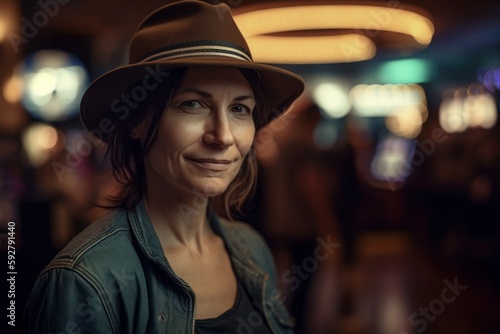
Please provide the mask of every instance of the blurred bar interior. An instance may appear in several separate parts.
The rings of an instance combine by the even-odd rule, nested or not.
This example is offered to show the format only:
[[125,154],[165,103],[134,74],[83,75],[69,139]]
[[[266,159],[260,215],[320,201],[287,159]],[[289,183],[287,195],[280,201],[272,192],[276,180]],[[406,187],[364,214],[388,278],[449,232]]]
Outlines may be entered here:
[[[307,91],[289,113],[260,132],[254,145],[261,169],[256,200],[248,204],[248,215],[239,218],[255,226],[268,240],[276,259],[283,298],[297,319],[298,333],[381,334],[426,333],[500,333],[499,309],[500,295],[500,136],[498,120],[500,81],[500,5],[497,1],[433,0],[344,1],[226,0],[250,46],[256,61],[273,63],[300,74],[306,79]],[[103,212],[92,207],[92,202],[107,190],[101,186],[110,175],[98,171],[95,141],[83,130],[78,114],[79,101],[88,84],[99,75],[127,61],[127,41],[145,14],[170,1],[24,0],[0,0],[0,219],[2,259],[6,259],[6,236],[9,221],[16,221],[18,325],[22,325],[22,308],[39,271],[77,233]]]

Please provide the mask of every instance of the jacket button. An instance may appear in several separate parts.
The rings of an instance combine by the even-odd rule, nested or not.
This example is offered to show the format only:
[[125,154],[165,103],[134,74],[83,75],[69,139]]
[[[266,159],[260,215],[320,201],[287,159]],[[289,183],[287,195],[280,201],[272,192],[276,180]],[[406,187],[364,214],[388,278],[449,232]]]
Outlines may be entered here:
[[157,320],[161,323],[164,323],[166,319],[166,316],[162,313],[163,314],[159,314],[157,319],[159,319]]

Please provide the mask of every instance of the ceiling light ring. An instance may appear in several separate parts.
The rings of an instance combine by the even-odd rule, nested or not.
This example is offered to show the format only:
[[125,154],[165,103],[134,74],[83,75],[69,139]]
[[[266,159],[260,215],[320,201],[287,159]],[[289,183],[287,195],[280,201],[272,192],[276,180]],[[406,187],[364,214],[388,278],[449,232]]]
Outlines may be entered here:
[[[382,31],[401,33],[412,37],[423,46],[428,45],[434,32],[434,28],[431,21],[419,14],[402,9],[390,7],[355,5],[307,5],[254,10],[250,12],[235,14],[235,20],[246,39],[256,61],[275,63],[322,63],[359,61],[373,58],[376,51],[375,45],[371,38],[375,37]],[[275,47],[280,43],[286,44],[295,43],[295,51],[304,49],[304,44],[313,45],[317,41],[321,41],[320,37],[330,37],[329,43],[333,43],[341,49],[339,53],[328,56],[319,54],[300,57],[288,54]],[[354,33],[307,37],[311,42],[305,43],[306,37],[282,36],[267,36],[271,34],[298,31],[327,30],[331,29],[352,29]]]

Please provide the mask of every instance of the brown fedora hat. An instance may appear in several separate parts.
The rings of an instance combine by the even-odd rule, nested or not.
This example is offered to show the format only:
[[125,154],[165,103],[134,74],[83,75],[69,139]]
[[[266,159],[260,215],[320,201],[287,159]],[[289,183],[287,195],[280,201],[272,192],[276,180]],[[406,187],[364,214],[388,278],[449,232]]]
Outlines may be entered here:
[[174,3],[163,7],[150,14],[139,26],[133,37],[130,48],[129,63],[104,74],[91,84],[82,98],[80,112],[83,123],[90,130],[105,140],[112,131],[116,122],[123,121],[130,113],[141,110],[136,106],[168,76],[168,71],[175,68],[201,65],[224,66],[254,70],[259,73],[261,86],[270,108],[267,112],[269,121],[283,113],[302,92],[304,88],[303,80],[297,75],[276,67],[253,62],[247,43],[232,18],[229,7],[223,3],[213,5],[199,1],[188,0]]

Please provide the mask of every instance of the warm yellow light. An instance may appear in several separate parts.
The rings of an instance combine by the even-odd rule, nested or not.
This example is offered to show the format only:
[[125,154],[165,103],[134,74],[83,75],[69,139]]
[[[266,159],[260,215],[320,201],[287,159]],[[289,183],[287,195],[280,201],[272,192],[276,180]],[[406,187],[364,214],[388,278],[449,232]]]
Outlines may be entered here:
[[391,84],[383,85],[367,85],[361,84],[352,88],[349,95],[352,101],[355,115],[361,117],[384,117],[404,108],[413,107],[417,108],[420,112],[420,119],[425,122],[427,110],[427,105],[425,93],[422,86],[416,84],[410,85],[395,85]]
[[409,106],[411,107],[402,108],[394,111],[386,117],[385,121],[388,129],[393,133],[400,136],[412,139],[417,137],[420,134],[423,122],[421,110],[415,106]]
[[447,132],[450,133],[462,132],[466,130],[468,125],[466,120],[464,119],[463,110],[463,104],[461,100],[453,98],[455,99],[449,99],[442,101],[439,110],[439,122],[442,129]]
[[498,116],[498,111],[494,97],[486,90],[484,86],[477,84],[472,84],[467,89],[462,87],[455,90],[451,89],[446,91],[443,95],[443,100],[440,105],[439,112],[439,121],[441,126],[446,132],[451,133],[463,132],[468,128],[475,128],[480,127],[486,129],[492,128],[496,124]]
[[364,36],[356,34],[348,34],[336,36],[300,37],[288,37],[256,36],[247,38],[247,42],[249,46],[255,61],[271,63],[285,63],[289,64],[312,63],[349,62],[371,59],[375,55],[376,49],[374,43],[368,38]]
[[47,124],[35,123],[25,130],[22,136],[23,147],[30,162],[35,168],[46,162],[49,156],[49,150],[54,148],[57,144],[58,140],[58,134],[55,128]]
[[[275,63],[324,63],[360,61],[370,59],[375,55],[376,49],[374,44],[369,37],[374,37],[381,31],[388,31],[410,35],[420,44],[424,46],[430,44],[435,28],[430,20],[419,14],[406,10],[376,6],[354,5],[305,5],[257,10],[239,14],[235,14],[235,21],[246,38],[256,61]],[[329,29],[354,29],[357,34],[349,34],[315,37],[266,36],[273,33]]]
[[22,81],[20,77],[18,76],[13,76],[7,80],[4,84],[3,90],[3,94],[6,101],[7,102],[13,104],[18,102],[21,100],[22,92]]
[[324,29],[359,29],[365,35],[372,37],[376,35],[378,31],[388,31],[410,35],[419,43],[425,46],[429,44],[434,32],[434,27],[430,20],[419,14],[407,10],[377,6],[355,5],[308,5],[265,9],[263,9],[234,15],[236,22],[245,37],[250,37],[279,32]]
[[8,25],[6,21],[5,21],[3,17],[0,17],[0,42],[1,42],[6,38],[8,31]]
[[409,31],[413,38],[419,43],[423,45],[427,45],[431,42],[433,35],[434,31],[432,23],[428,19],[413,17],[409,17],[410,21],[410,29]]

